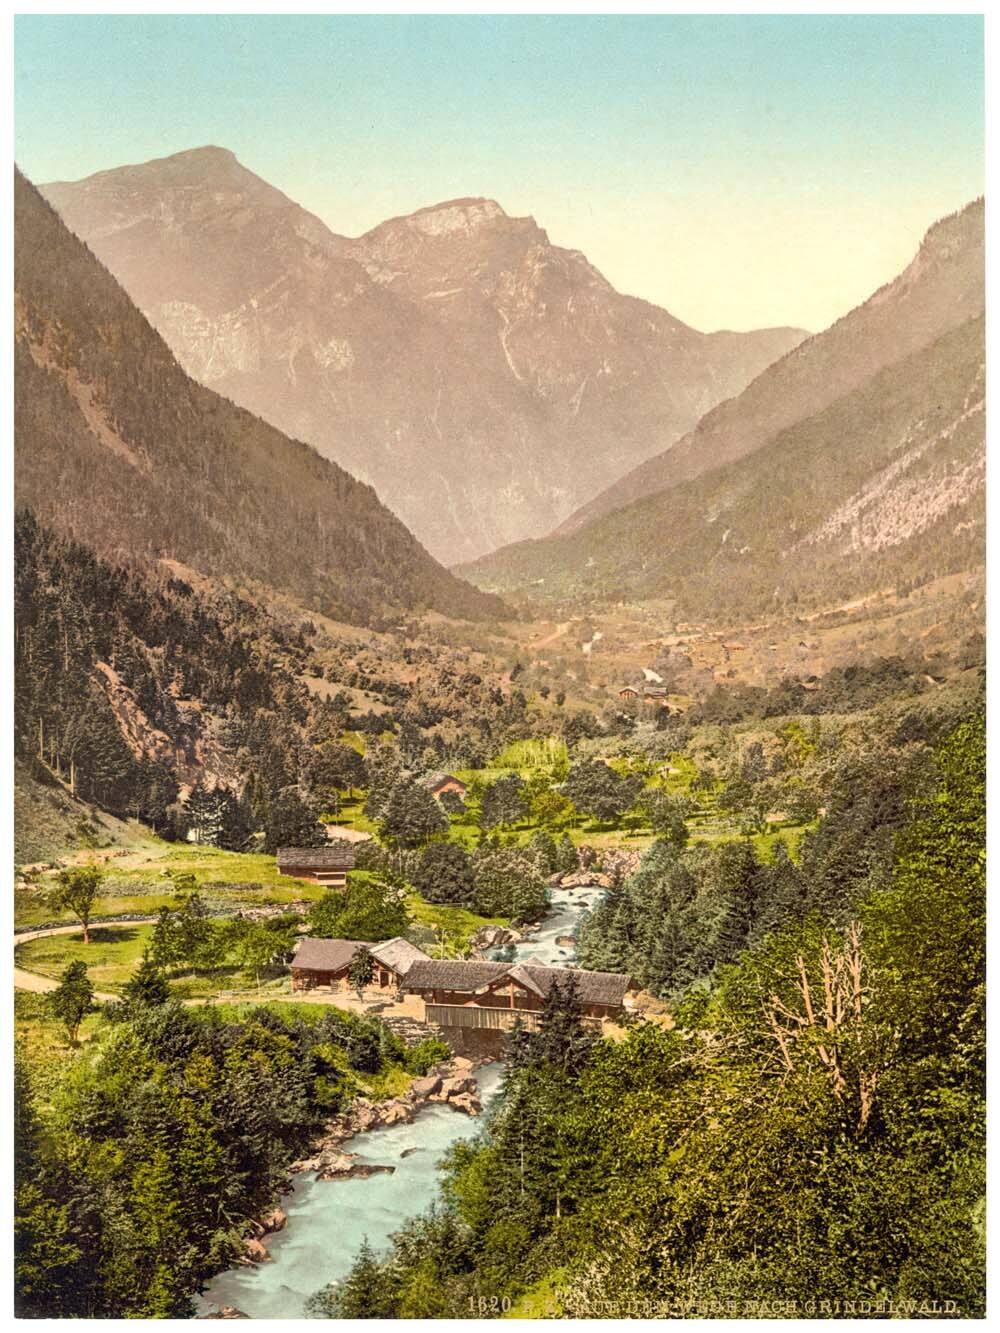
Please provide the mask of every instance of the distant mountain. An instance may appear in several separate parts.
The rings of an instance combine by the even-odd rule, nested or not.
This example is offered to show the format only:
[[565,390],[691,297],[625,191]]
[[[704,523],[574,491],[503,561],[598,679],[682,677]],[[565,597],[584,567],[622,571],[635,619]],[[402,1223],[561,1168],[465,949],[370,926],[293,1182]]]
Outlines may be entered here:
[[55,530],[107,556],[170,558],[212,575],[266,585],[330,615],[368,625],[407,612],[432,609],[450,616],[482,618],[502,612],[501,604],[456,578],[434,561],[372,490],[304,444],[291,439],[189,378],[122,289],[23,176],[15,174],[15,465],[17,501]]
[[545,533],[609,483],[689,430],[707,410],[734,394],[805,335],[793,329],[701,334],[654,305],[617,293],[581,253],[553,246],[532,218],[511,218],[491,199],[459,199],[385,222],[357,240],[340,236],[245,168],[226,150],[209,147],[42,188],[44,194],[119,280],[193,377],[315,447],[376,487],[386,502],[445,563],[471,558],[510,541]]
[[715,410],[684,441],[605,496],[607,512],[596,505],[556,536],[510,547],[463,569],[481,587],[583,605],[649,598],[671,598],[684,617],[704,620],[820,606],[879,590],[918,586],[938,576],[983,568],[985,539],[984,320],[982,205],[977,203],[932,228],[909,269],[859,309],[764,372],[741,396]]
[[865,382],[878,371],[931,344],[948,331],[984,311],[984,203],[981,199],[930,227],[913,261],[897,278],[828,329],[808,339],[764,371],[742,394],[714,408],[683,439],[635,469],[577,511],[556,530],[558,536],[577,531],[590,521],[651,493],[662,491],[752,452],[780,431],[822,410]]

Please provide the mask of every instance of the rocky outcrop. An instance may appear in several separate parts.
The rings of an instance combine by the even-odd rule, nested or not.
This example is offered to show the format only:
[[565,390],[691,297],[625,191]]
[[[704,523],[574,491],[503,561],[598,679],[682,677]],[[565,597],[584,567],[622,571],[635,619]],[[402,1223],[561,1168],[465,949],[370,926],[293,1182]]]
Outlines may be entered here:
[[457,198],[384,222],[356,240],[340,236],[217,147],[208,146],[44,188],[66,222],[118,279],[192,377],[314,447],[377,488],[384,501],[444,561],[467,559],[511,541],[540,536],[632,467],[665,447],[802,338],[795,330],[703,334],[660,308],[615,291],[581,253],[554,245],[532,217],[510,217],[494,199]]
[[496,926],[485,926],[480,928],[472,934],[469,940],[472,958],[483,958],[489,950],[512,943],[518,943],[523,937],[522,933],[513,929]]
[[357,1134],[412,1121],[421,1108],[431,1102],[445,1104],[471,1115],[478,1115],[483,1108],[475,1095],[477,1082],[472,1074],[473,1061],[459,1057],[433,1068],[427,1076],[415,1080],[404,1095],[377,1104],[366,1098],[357,1098],[347,1112],[328,1123],[321,1139],[311,1155],[293,1164],[291,1172],[314,1171],[319,1179],[340,1179],[372,1172],[353,1168],[353,1155],[342,1150],[341,1146]]
[[255,1237],[245,1239],[243,1255],[240,1262],[247,1265],[256,1265],[260,1263],[269,1262],[271,1257],[262,1241]]

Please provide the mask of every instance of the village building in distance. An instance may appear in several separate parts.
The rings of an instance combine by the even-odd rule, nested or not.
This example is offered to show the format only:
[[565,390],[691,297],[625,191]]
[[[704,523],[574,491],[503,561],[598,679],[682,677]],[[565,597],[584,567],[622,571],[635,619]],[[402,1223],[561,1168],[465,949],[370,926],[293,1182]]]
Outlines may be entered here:
[[665,686],[647,683],[640,686],[629,684],[622,686],[618,691],[618,697],[623,701],[628,703],[639,702],[648,706],[664,708],[673,715],[684,711],[671,701],[669,692]]
[[445,792],[454,792],[463,798],[467,789],[467,785],[455,776],[441,772],[433,772],[420,779],[420,783],[436,798],[440,798]]
[[311,848],[282,847],[277,850],[277,869],[279,874],[296,877],[328,888],[345,889],[347,884],[347,873],[355,867],[355,848],[344,840],[324,847]]

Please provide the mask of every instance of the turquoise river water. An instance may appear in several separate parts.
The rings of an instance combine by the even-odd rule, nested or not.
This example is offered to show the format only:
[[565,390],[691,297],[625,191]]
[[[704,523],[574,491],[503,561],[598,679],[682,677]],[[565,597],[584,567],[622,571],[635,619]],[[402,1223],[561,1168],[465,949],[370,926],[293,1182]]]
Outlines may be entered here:
[[[404,1221],[425,1211],[437,1197],[440,1178],[437,1165],[451,1144],[477,1135],[481,1121],[440,1104],[429,1104],[412,1122],[357,1135],[342,1145],[362,1162],[394,1166],[394,1173],[332,1181],[317,1181],[312,1173],[300,1173],[282,1205],[289,1219],[286,1228],[266,1240],[272,1261],[255,1267],[236,1267],[217,1275],[195,1299],[197,1314],[210,1315],[229,1305],[256,1319],[304,1319],[307,1298],[322,1287],[345,1278],[365,1237],[376,1251],[383,1250]],[[542,928],[517,945],[516,958],[559,967],[573,961],[573,948],[555,940],[572,934],[580,918],[602,892],[595,887],[551,891],[550,910]],[[485,1107],[500,1088],[503,1066],[497,1062],[477,1070],[478,1094]]]

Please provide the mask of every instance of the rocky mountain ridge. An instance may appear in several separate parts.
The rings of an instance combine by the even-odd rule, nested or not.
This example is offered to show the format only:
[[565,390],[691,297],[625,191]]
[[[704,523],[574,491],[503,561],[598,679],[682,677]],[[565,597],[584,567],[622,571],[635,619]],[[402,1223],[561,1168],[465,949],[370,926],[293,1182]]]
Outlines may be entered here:
[[455,617],[488,617],[503,613],[501,605],[457,579],[434,561],[372,491],[333,463],[190,379],[121,288],[20,173],[15,181],[15,369],[16,497],[55,531],[113,559],[177,560],[207,575],[285,593],[305,606],[354,623],[374,624],[431,609]]
[[807,339],[768,368],[739,395],[711,410],[686,437],[646,462],[585,505],[557,528],[556,535],[568,535],[618,508],[701,475],[754,451],[782,430],[813,415],[860,387],[879,371],[920,350],[984,310],[984,202],[980,199],[930,227],[911,263],[897,277],[825,331]]
[[617,293],[580,252],[554,246],[533,218],[511,218],[494,199],[456,199],[386,221],[357,239],[342,237],[244,167],[227,150],[209,147],[42,188],[62,217],[112,271],[193,377],[315,448],[376,487],[388,506],[446,563],[472,558],[507,542],[544,533],[624,472],[670,443],[803,338],[798,330],[699,334],[654,305]]

